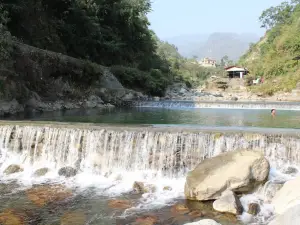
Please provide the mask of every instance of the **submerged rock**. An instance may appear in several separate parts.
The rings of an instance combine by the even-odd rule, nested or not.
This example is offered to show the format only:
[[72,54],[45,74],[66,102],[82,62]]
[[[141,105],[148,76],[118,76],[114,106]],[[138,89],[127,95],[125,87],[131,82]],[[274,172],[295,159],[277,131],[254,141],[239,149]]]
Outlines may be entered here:
[[186,225],[222,225],[213,220],[209,219],[204,219],[196,222],[188,223],[184,224]]
[[189,213],[189,209],[186,205],[182,204],[174,204],[176,205],[172,206],[171,210],[172,214],[178,214],[182,215],[180,214],[185,214]]
[[114,200],[110,200],[108,201],[108,205],[110,208],[117,209],[127,209],[132,207],[132,205],[131,201],[127,200],[113,199]]
[[300,185],[300,176],[292,180],[286,182],[283,186],[276,194],[272,201],[272,203],[274,206],[275,211],[277,214],[281,214],[285,212],[287,209],[299,204],[300,198],[300,193],[299,189]]
[[68,212],[64,214],[61,218],[61,222],[60,225],[84,225],[86,222],[86,216],[84,212],[80,211],[75,211],[73,212]]
[[44,176],[45,175],[49,172],[49,168],[42,168],[37,170],[36,170],[33,175],[33,176],[38,177]]
[[71,167],[64,167],[62,168],[58,171],[58,174],[61,176],[63,176],[67,178],[76,176],[77,172],[77,170]]
[[14,209],[7,209],[0,213],[0,224],[3,225],[27,225],[31,219],[25,211],[22,211]]
[[65,187],[61,185],[41,185],[43,186],[38,186],[30,189],[26,191],[27,197],[36,205],[41,207],[42,206],[52,203],[62,201],[72,196],[72,194],[71,190],[70,190]]
[[226,212],[238,215],[242,214],[243,210],[241,203],[238,197],[231,191],[227,190],[228,191],[223,192],[221,197],[219,199],[215,200],[213,204],[213,208],[217,211],[222,212]]
[[267,180],[270,167],[269,163],[261,152],[243,150],[241,151],[227,152],[227,153],[219,155],[215,157],[204,160],[192,171],[188,173],[185,185],[185,195],[187,199],[194,200],[214,200],[219,198],[225,190],[231,190],[238,193],[248,192]]
[[135,225],[153,225],[158,223],[159,219],[157,216],[153,215],[144,215],[146,216],[138,217],[136,220],[134,224]]
[[250,203],[248,206],[248,214],[254,215],[254,216],[258,214],[260,211],[260,205],[257,203]]
[[14,164],[13,164],[9,166],[5,169],[4,173],[7,175],[20,172],[24,171],[25,170],[18,165]]
[[166,186],[162,189],[165,191],[172,191],[172,188],[170,186]]
[[134,191],[139,194],[141,194],[155,192],[156,188],[154,185],[148,184],[145,185],[143,182],[134,182],[133,187]]

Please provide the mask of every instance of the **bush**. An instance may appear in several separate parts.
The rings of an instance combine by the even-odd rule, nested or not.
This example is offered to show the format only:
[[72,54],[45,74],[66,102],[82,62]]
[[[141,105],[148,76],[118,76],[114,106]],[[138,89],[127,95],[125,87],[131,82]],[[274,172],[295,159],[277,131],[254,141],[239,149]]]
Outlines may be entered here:
[[147,72],[141,71],[135,68],[131,68],[122,66],[114,66],[110,67],[111,71],[126,88],[134,89],[140,91],[141,91],[149,95],[156,96],[163,96],[165,91],[167,87],[171,82],[169,78],[168,74],[163,74],[160,70],[156,69],[153,69],[149,72]]
[[12,39],[9,31],[7,31],[6,26],[6,25],[9,20],[7,11],[4,10],[2,4],[0,4],[0,59],[2,62],[10,59],[12,51]]

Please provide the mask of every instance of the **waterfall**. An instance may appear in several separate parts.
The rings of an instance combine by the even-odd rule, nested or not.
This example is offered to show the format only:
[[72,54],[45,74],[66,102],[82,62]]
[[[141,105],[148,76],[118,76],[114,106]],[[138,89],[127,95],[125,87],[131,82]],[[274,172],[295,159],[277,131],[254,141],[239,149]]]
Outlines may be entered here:
[[154,127],[115,127],[87,126],[83,127],[74,125],[64,127],[60,125],[55,126],[41,125],[0,125],[0,131],[1,163],[7,164],[11,162],[34,168],[47,167],[54,169],[58,169],[65,166],[72,166],[80,171],[103,175],[113,173],[117,171],[129,172],[140,171],[152,171],[156,176],[174,178],[184,175],[186,171],[192,169],[202,160],[225,152],[243,149],[262,151],[271,162],[282,163],[300,164],[300,138],[296,135],[289,134],[233,132],[219,132],[183,129],[179,130],[170,128],[158,129]]
[[296,102],[240,102],[215,102],[208,102],[203,101],[199,102],[195,101],[177,101],[171,100],[165,101],[141,101],[133,102],[132,105],[136,107],[140,107],[163,108],[212,108],[235,109],[270,109],[274,108],[280,110],[300,110],[300,104]]

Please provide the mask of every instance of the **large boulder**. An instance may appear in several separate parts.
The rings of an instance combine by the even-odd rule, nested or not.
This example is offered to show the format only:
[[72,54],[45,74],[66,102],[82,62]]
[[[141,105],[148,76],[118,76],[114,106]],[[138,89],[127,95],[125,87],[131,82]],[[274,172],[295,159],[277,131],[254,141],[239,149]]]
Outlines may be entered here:
[[185,185],[185,195],[187,199],[194,200],[214,200],[219,198],[225,190],[230,190],[239,193],[246,193],[250,191],[267,180],[270,168],[269,163],[262,153],[255,151],[240,150],[240,151],[228,152],[203,161],[192,171],[188,173]]
[[277,216],[274,220],[273,220],[267,225],[299,225],[300,217],[300,205],[295,205],[295,206],[288,209],[282,214]]
[[227,213],[231,213],[237,215],[238,215],[242,214],[243,210],[242,204],[241,203],[239,199],[232,191],[228,190],[224,192],[223,192],[222,196],[218,199],[213,202],[213,208],[217,211]]
[[280,214],[284,213],[287,209],[299,204],[300,198],[300,194],[299,190],[300,184],[300,176],[298,176],[298,177],[292,180],[286,182],[281,189],[277,192],[272,201],[273,206],[274,204],[275,213]]
[[22,112],[24,111],[24,107],[20,104],[19,103],[16,99],[14,99],[10,101],[0,101],[0,115],[11,114],[17,113],[18,112]]

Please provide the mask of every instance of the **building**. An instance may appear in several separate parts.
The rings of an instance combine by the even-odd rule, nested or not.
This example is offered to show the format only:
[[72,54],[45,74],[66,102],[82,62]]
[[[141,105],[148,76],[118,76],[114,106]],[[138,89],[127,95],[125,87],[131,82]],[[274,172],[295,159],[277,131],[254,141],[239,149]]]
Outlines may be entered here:
[[200,61],[199,62],[200,65],[204,67],[216,67],[216,60],[206,57],[204,58]]
[[228,66],[230,67],[226,67],[225,69],[228,74],[228,77],[231,78],[239,78],[243,79],[245,75],[247,75],[249,72],[246,68],[238,66]]

